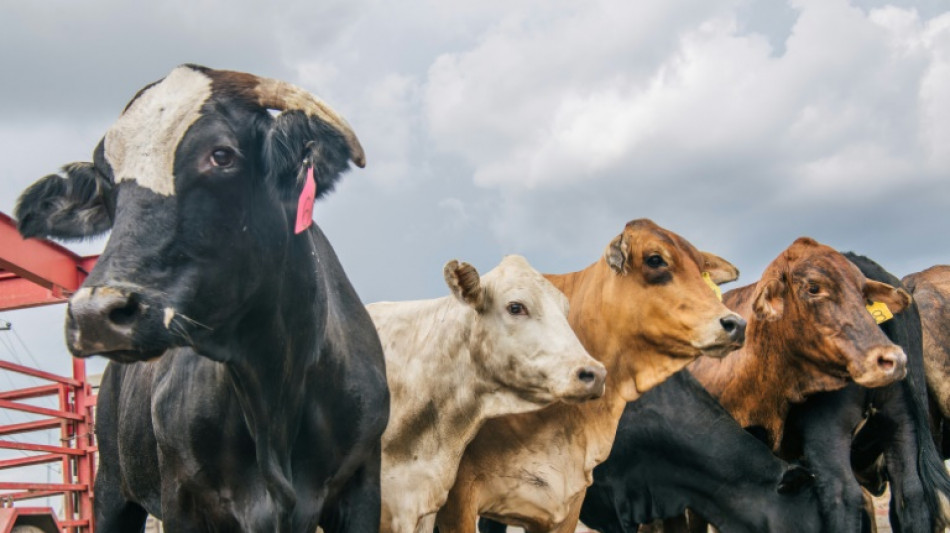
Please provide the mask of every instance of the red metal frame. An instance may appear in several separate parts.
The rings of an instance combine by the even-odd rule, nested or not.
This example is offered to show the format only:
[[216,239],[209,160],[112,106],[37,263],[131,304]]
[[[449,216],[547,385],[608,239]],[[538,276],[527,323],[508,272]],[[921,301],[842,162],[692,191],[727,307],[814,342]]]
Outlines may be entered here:
[[80,286],[93,267],[98,256],[82,257],[62,246],[50,241],[35,239],[24,240],[17,231],[15,221],[0,211],[0,278],[0,311],[62,303]]
[[[0,449],[20,450],[25,456],[0,461],[0,470],[60,462],[63,474],[63,483],[0,482],[0,533],[8,532],[13,524],[42,519],[41,515],[51,513],[51,509],[13,506],[17,502],[53,496],[63,497],[63,518],[53,523],[65,533],[92,533],[94,529],[93,504],[93,486],[97,448],[93,432],[94,409],[96,397],[87,381],[85,363],[79,359],[72,359],[73,377],[69,378],[0,360],[0,370],[28,376],[50,383],[14,390],[0,391],[0,408],[29,414],[37,419],[0,426]],[[0,212],[0,311],[62,303],[79,287],[98,257],[82,257],[55,243],[35,239],[25,240],[20,237],[12,218]],[[33,444],[6,438],[13,435],[28,435],[33,432],[58,428],[60,432],[60,445]],[[40,407],[22,401],[53,396],[58,399],[58,409]]]

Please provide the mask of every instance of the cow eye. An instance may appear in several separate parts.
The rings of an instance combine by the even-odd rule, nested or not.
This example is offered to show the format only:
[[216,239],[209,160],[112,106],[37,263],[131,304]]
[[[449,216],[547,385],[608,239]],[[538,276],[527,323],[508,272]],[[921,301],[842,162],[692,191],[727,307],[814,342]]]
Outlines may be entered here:
[[213,166],[220,167],[228,167],[233,163],[235,154],[232,150],[224,148],[217,148],[211,154],[211,162]]
[[528,311],[526,306],[519,302],[510,302],[506,308],[510,315],[521,315],[526,316],[528,315]]
[[807,289],[808,293],[812,295],[816,295],[820,293],[820,286],[816,283],[810,282],[808,285]]
[[667,265],[666,261],[658,254],[652,254],[646,258],[645,263],[648,267],[656,269]]

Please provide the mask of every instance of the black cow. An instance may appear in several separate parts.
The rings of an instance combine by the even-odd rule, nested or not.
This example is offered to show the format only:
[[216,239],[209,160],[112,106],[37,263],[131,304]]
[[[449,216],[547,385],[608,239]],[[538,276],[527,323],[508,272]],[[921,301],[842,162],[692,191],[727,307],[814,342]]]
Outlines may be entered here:
[[[920,319],[916,305],[912,305],[880,326],[889,338],[904,349],[908,359],[908,375],[906,379],[881,388],[868,389],[852,384],[842,390],[817,394],[792,409],[782,451],[786,457],[802,456],[816,476],[825,522],[832,531],[866,531],[870,528],[869,517],[865,514],[859,478],[870,491],[881,492],[886,480],[891,488],[890,519],[894,531],[925,532],[942,531],[947,524],[945,507],[950,500],[950,479],[933,442],[928,425],[926,387],[923,367]],[[900,281],[868,258],[849,253],[845,254],[868,278],[900,287]]]
[[[812,475],[801,467],[788,464],[775,457],[768,447],[743,429],[738,424],[689,372],[681,371],[625,407],[610,456],[594,469],[594,481],[587,491],[581,513],[582,523],[603,533],[634,533],[640,524],[683,514],[687,506],[701,514],[723,532],[820,532],[819,513]],[[482,533],[503,533],[505,525],[482,518],[478,526]]]
[[142,531],[147,512],[162,518],[168,531],[314,532],[319,524],[329,531],[378,531],[380,439],[388,418],[388,397],[382,351],[375,329],[322,231],[309,223],[313,199],[330,191],[350,160],[363,167],[364,153],[350,127],[320,100],[289,84],[242,73],[184,65],[137,93],[94,151],[94,162],[66,165],[60,175],[47,176],[25,191],[17,205],[20,232],[26,237],[77,238],[113,231],[97,265],[69,304],[66,327],[68,348],[76,356],[102,355],[127,364],[110,363],[103,379],[96,419],[101,458],[95,494],[97,532]]
[[819,531],[819,514],[811,474],[802,468],[778,460],[768,447],[740,427],[735,421],[689,372],[681,371],[625,408],[610,457],[594,469],[594,483],[587,491],[581,514],[583,523],[604,533],[636,532],[638,525],[682,514],[687,506],[724,532],[800,532]]

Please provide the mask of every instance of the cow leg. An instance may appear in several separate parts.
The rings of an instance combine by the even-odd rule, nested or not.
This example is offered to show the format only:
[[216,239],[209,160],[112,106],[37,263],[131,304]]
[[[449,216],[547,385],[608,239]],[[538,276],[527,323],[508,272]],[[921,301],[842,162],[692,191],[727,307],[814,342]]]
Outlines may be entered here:
[[96,481],[94,507],[95,514],[96,532],[104,533],[143,532],[147,518],[147,511],[136,503],[127,500],[121,495],[119,483],[113,481],[100,468],[100,473]]
[[803,451],[810,470],[819,473],[816,487],[819,497],[819,503],[827,530],[837,532],[853,532],[862,531],[862,522],[864,515],[864,501],[861,488],[852,471],[851,460],[852,431],[862,416],[860,408],[852,408],[860,402],[849,402],[845,395],[824,396],[823,401],[814,401],[809,404],[809,415],[801,420],[801,427]]
[[889,446],[885,450],[885,462],[891,490],[890,515],[894,531],[933,531],[935,522],[927,503],[927,496],[917,468],[919,453],[914,429],[905,415],[899,419]]
[[460,483],[456,483],[450,492],[446,502],[437,514],[436,522],[439,533],[477,533],[476,524],[478,516],[473,493]]
[[366,461],[353,475],[347,482],[346,486],[335,500],[335,505],[324,508],[324,515],[321,519],[321,526],[326,533],[353,533],[357,532],[376,533],[380,530],[381,510],[380,477],[381,463],[381,449],[378,445]]

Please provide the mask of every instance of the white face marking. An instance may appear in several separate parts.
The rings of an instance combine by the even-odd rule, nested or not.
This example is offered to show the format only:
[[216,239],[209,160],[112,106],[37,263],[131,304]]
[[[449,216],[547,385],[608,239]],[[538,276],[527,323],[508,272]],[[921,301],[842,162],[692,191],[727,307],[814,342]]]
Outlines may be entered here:
[[174,317],[176,313],[174,309],[170,307],[166,307],[164,310],[164,317],[163,322],[167,330],[170,328],[170,324]]
[[198,119],[200,110],[211,94],[211,79],[205,75],[188,67],[178,67],[163,80],[143,93],[119,118],[105,135],[105,157],[113,169],[116,183],[126,180],[134,181],[160,195],[169,196],[174,195],[174,179],[173,170],[175,151],[188,128]]

